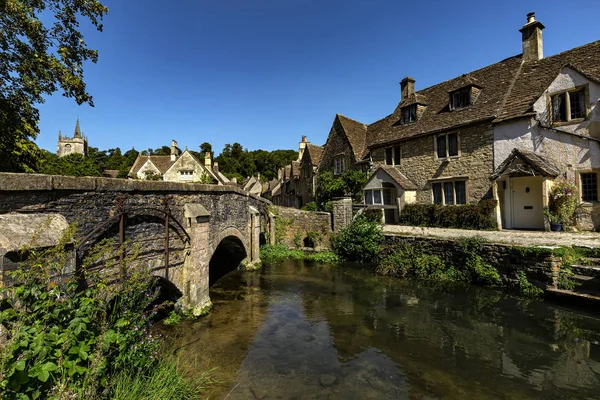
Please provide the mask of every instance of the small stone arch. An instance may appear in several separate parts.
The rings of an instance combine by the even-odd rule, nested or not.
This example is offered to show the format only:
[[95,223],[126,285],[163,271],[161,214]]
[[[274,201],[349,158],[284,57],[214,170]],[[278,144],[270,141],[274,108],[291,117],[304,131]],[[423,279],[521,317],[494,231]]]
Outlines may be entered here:
[[[214,249],[211,255],[208,272],[209,278],[209,287],[222,277],[237,268],[240,264],[248,255],[247,245],[244,241],[243,235],[235,228],[228,228],[218,235],[218,240],[213,242]],[[214,248],[214,243],[218,244]]]
[[249,254],[248,244],[247,239],[237,228],[233,227],[228,227],[223,230],[213,238],[211,248],[211,258],[220,243],[226,238],[230,236],[235,236],[240,240],[244,247],[245,253]]

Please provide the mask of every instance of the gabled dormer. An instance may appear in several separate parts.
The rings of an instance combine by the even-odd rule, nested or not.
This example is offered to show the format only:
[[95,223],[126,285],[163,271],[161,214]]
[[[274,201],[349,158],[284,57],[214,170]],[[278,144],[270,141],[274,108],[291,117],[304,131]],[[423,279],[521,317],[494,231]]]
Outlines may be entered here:
[[454,111],[467,108],[471,106],[475,103],[480,92],[481,88],[475,85],[471,84],[449,92],[449,110]]
[[406,76],[401,82],[401,101],[399,105],[400,111],[400,124],[405,125],[416,122],[422,116],[427,104],[426,97],[418,93],[414,93],[414,85],[415,81],[413,78]]

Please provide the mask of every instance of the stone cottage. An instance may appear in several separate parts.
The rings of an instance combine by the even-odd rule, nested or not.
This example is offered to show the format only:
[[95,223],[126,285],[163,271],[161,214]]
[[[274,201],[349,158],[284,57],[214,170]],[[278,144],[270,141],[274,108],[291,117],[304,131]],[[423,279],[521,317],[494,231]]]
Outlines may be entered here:
[[59,130],[58,136],[57,155],[59,157],[65,156],[71,154],[81,154],[86,158],[88,154],[88,138],[81,132],[80,127],[79,119],[77,119],[73,137],[63,136]]
[[[298,192],[300,197],[300,201],[302,205],[315,201],[316,189],[316,183],[319,167],[323,153],[323,147],[307,142],[305,149],[300,160],[300,175],[298,185]],[[307,139],[304,135],[303,140]]]
[[366,147],[367,126],[364,124],[339,114],[337,114],[334,120],[326,142],[324,146],[319,167],[319,171],[329,171],[336,175],[340,175],[345,171],[349,169],[360,169],[367,170],[368,164],[363,160]]

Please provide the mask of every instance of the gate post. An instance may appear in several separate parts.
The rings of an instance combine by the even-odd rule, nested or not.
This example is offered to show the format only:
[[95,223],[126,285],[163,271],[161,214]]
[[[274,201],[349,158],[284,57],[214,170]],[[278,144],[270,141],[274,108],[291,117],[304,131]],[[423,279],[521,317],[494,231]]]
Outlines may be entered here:
[[250,214],[249,229],[249,253],[245,262],[243,262],[247,270],[255,270],[261,267],[260,252],[260,214],[257,208],[250,206],[248,208]]
[[336,233],[349,226],[352,220],[352,199],[348,197],[343,197],[339,198],[333,198],[333,231]]
[[184,205],[184,214],[186,227],[188,230],[190,238],[190,245],[189,254],[184,263],[183,274],[183,297],[181,306],[186,311],[190,311],[195,316],[199,316],[204,314],[213,306],[209,296],[209,273],[210,251],[210,214],[201,204],[191,204],[189,203]]

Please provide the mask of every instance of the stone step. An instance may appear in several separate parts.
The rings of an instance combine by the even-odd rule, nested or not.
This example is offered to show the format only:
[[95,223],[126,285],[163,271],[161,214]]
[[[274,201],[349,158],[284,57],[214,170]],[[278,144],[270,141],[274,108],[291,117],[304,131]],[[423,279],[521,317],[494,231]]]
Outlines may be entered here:
[[578,275],[594,277],[600,277],[600,266],[592,265],[572,265],[571,268],[574,274]]
[[595,311],[600,311],[600,293],[584,293],[568,290],[548,288],[545,292],[546,296],[565,302],[571,305],[578,305],[585,306],[589,307]]
[[589,293],[593,294],[597,292],[600,296],[600,278],[592,276],[581,275],[575,274],[570,277],[571,280],[576,283],[576,287],[572,290],[576,292]]

